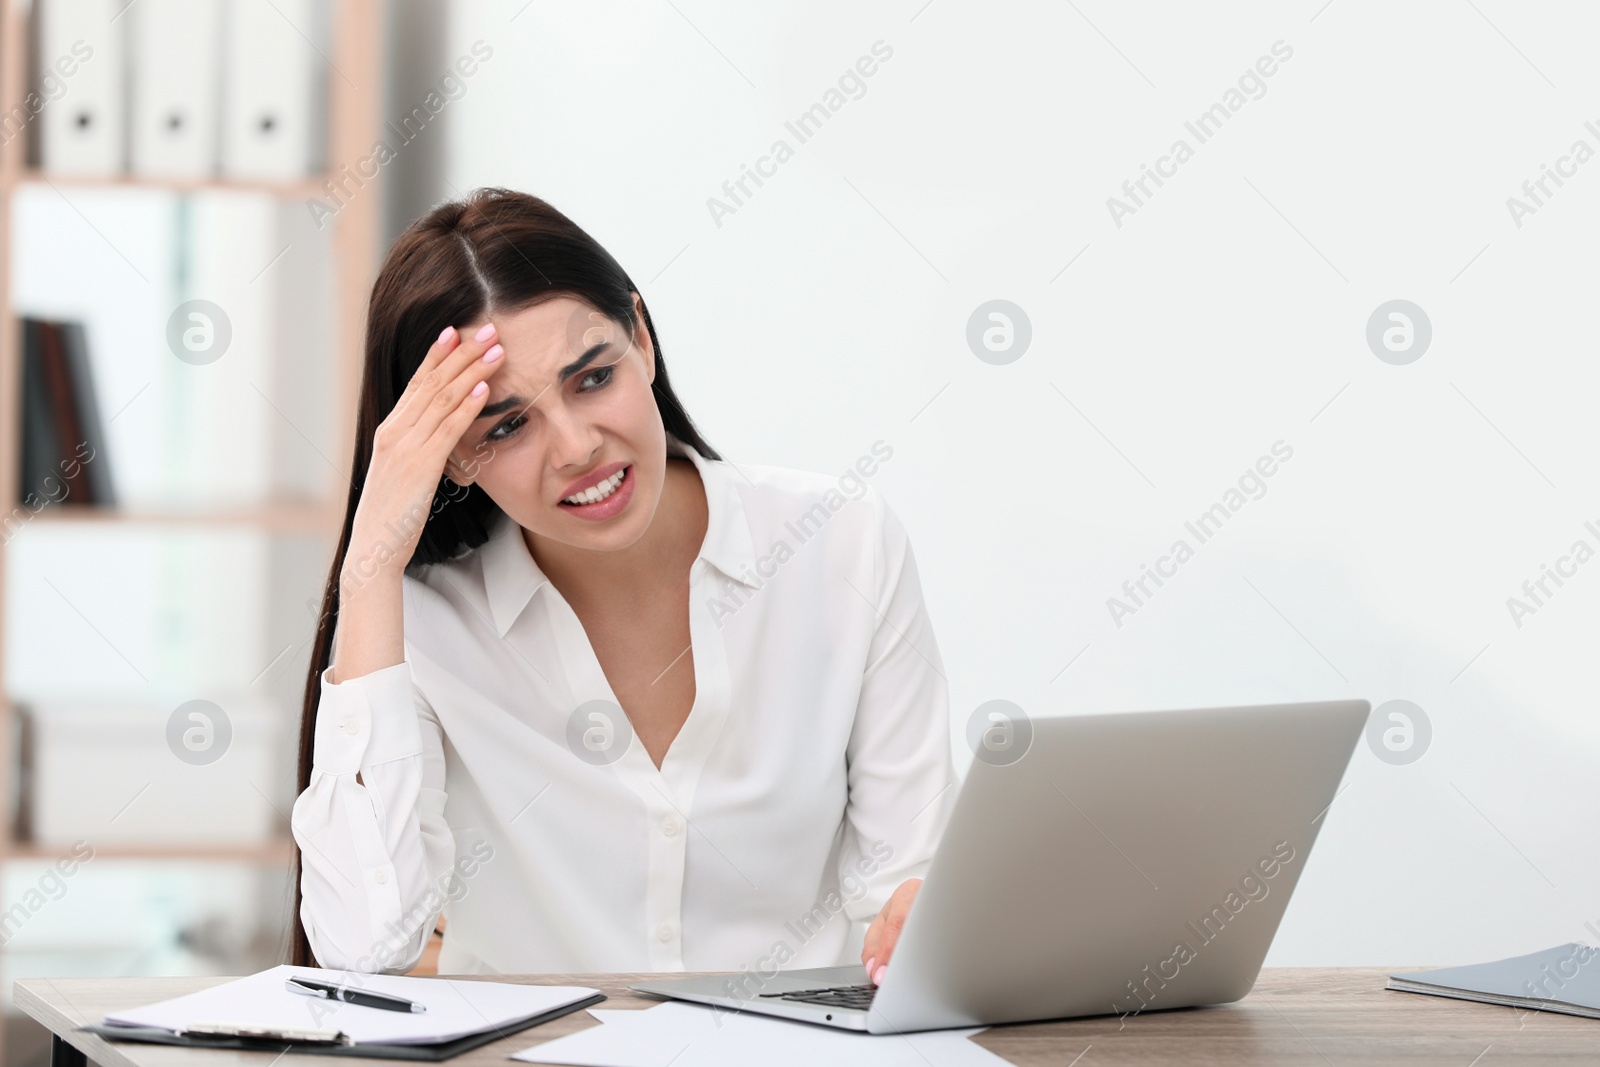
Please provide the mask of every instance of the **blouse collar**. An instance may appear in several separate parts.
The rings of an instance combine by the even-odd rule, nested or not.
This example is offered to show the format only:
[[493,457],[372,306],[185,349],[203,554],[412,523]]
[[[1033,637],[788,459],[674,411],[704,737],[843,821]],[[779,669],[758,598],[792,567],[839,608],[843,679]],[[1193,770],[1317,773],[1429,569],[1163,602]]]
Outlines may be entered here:
[[[687,457],[697,469],[705,489],[708,513],[707,531],[697,558],[707,561],[730,580],[756,588],[754,542],[739,488],[732,482],[733,464],[709,459],[668,432],[666,454]],[[485,596],[496,631],[503,637],[534,596],[549,581],[529,552],[519,525],[504,511],[494,519],[488,540],[478,549]]]

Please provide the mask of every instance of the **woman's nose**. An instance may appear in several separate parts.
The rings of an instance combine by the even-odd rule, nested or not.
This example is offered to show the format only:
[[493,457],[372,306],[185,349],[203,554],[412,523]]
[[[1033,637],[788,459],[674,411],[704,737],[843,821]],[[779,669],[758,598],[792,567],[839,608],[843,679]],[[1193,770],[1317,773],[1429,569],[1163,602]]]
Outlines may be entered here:
[[588,465],[603,437],[590,422],[561,409],[547,419],[547,437],[549,452],[549,462],[554,469],[582,468]]

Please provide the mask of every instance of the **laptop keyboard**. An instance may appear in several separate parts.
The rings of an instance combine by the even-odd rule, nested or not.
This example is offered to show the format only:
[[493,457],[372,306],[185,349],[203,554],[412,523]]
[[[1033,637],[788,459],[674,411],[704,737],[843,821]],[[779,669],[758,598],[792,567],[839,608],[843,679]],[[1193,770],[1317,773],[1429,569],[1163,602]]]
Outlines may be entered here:
[[762,993],[761,997],[789,1000],[843,1009],[866,1010],[870,1005],[878,986],[870,984],[819,988],[779,993]]

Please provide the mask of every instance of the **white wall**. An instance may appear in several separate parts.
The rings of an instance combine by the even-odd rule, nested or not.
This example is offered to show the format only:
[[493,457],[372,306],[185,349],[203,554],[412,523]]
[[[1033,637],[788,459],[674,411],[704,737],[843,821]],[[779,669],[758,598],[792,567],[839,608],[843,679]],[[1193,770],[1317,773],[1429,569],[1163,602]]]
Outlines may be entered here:
[[[1587,164],[1518,227],[1505,202],[1580,139],[1600,150],[1599,76],[1588,53],[1600,16],[1582,5],[1308,3],[1145,6],[934,1],[753,4],[643,0],[526,6],[459,1],[436,49],[439,73],[480,39],[495,50],[427,135],[444,160],[442,197],[497,183],[541,194],[600,238],[642,286],[685,404],[717,448],[733,459],[840,472],[881,437],[895,452],[875,480],[909,527],[950,679],[956,728],[981,701],[1005,696],[1034,714],[1348,696],[1417,702],[1435,731],[1423,759],[1391,766],[1360,745],[1268,964],[1447,964],[1591,938],[1582,923],[1600,920],[1594,659],[1600,563],[1585,566],[1518,627],[1506,601],[1600,522],[1591,416],[1597,374],[1592,325],[1600,161]],[[1137,613],[1115,624],[1106,603],[1280,439],[1294,455]],[[1032,347],[1009,366],[980,362],[964,340],[969,314],[994,297],[1020,304],[1032,322]],[[1434,328],[1429,351],[1406,367],[1380,362],[1364,340],[1369,315],[1394,297],[1420,304]],[[784,129],[880,39],[894,52],[807,144]],[[1206,144],[1185,129],[1281,39],[1293,52]],[[1196,152],[1119,227],[1106,202],[1182,137]],[[782,137],[795,155],[718,226],[706,203]]]

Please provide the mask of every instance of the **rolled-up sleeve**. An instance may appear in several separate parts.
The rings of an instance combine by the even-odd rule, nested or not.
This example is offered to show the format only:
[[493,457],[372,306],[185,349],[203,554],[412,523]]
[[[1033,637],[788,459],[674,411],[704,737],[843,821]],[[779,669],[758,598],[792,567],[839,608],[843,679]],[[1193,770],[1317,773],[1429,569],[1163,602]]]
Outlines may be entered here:
[[876,509],[872,599],[876,620],[847,751],[848,801],[839,870],[841,886],[866,883],[864,894],[846,893],[845,913],[855,922],[870,921],[901,882],[925,875],[948,819],[958,784],[951,755],[948,686],[906,530],[875,488],[866,495]]
[[322,673],[309,785],[294,802],[290,827],[301,852],[301,918],[313,953],[320,966],[376,973],[405,973],[417,963],[446,901],[455,845],[444,817],[445,791],[441,731],[432,708],[414,683],[409,660],[336,684],[331,681],[331,666]]

